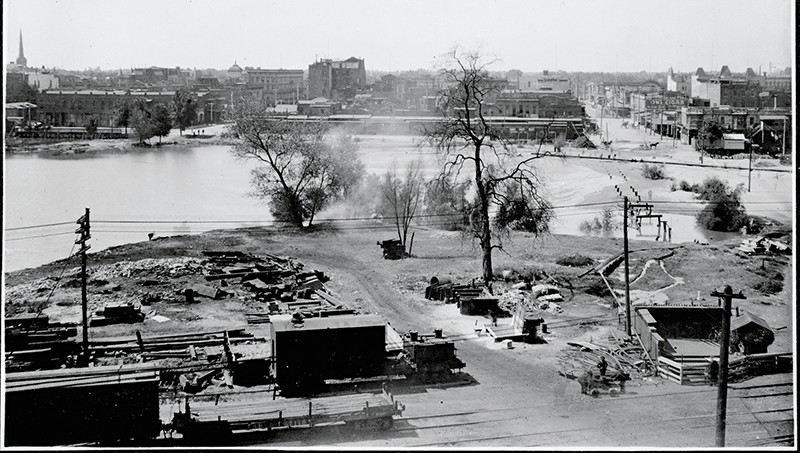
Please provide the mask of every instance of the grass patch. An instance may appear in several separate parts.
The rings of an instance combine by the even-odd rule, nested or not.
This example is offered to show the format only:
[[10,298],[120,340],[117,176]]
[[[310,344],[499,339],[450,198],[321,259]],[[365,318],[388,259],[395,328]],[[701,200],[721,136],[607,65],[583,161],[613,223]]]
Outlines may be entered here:
[[590,257],[579,254],[573,254],[559,257],[555,263],[563,266],[576,267],[582,267],[594,264],[594,260]]

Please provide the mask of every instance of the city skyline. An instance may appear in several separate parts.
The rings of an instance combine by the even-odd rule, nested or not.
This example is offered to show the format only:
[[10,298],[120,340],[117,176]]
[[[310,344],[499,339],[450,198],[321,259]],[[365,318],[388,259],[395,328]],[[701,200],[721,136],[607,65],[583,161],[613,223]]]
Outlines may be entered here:
[[[240,66],[303,68],[321,58],[365,58],[368,71],[431,69],[437,57],[457,45],[466,49],[478,48],[489,57],[499,58],[492,70],[520,69],[527,72],[550,70],[601,72],[663,72],[669,67],[687,73],[699,67],[714,71],[726,64],[735,72],[793,66],[794,60],[794,9],[791,1],[775,0],[760,3],[756,12],[745,1],[669,2],[670,9],[660,12],[656,7],[665,2],[602,1],[497,1],[489,3],[497,19],[480,12],[488,3],[441,1],[430,5],[415,1],[400,4],[339,1],[330,4],[313,1],[289,2],[232,1],[232,7],[220,8],[218,2],[199,0],[136,3],[137,9],[112,6],[114,2],[89,0],[65,3],[53,0],[4,2],[4,63],[15,60],[21,31],[24,37],[25,53],[30,66],[79,70],[98,67],[108,69],[154,66],[226,69],[236,61]],[[709,17],[714,17],[726,27],[707,27]],[[102,11],[102,23],[86,11]],[[542,16],[566,20],[536,20]],[[441,20],[449,14],[459,20]],[[755,34],[740,32],[744,30],[758,30]],[[694,14],[685,14],[690,5]],[[503,26],[492,26],[493,19]]]

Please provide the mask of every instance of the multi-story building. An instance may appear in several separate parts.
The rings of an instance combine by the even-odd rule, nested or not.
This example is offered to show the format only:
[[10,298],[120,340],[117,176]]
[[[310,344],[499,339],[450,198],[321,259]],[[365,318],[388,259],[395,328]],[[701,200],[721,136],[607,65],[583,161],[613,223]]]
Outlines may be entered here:
[[762,87],[767,90],[774,91],[779,91],[792,92],[792,79],[790,75],[768,75],[765,73],[759,80]]
[[685,75],[675,74],[671,66],[667,73],[667,90],[671,92],[676,92],[681,93],[687,96],[691,96],[691,82],[690,78]]
[[565,76],[555,74],[551,74],[548,70],[544,70],[541,74],[524,74],[519,76],[516,80],[516,84],[511,88],[523,91],[541,91],[566,92],[572,90],[572,85],[569,79]]
[[284,103],[295,103],[304,98],[303,80],[304,74],[302,69],[266,69],[246,67],[242,74],[242,78],[247,85],[248,91],[260,99],[271,104]]
[[718,75],[707,74],[702,68],[698,68],[696,72],[691,76],[691,96],[710,100],[711,107],[729,106],[734,107],[758,107],[761,89],[758,79],[752,69],[748,68],[748,72],[743,75],[735,75],[724,65]]
[[731,133],[744,133],[750,128],[754,128],[759,122],[759,114],[758,109],[752,108],[736,108],[728,106],[720,107],[690,107],[681,107],[679,123],[680,131],[680,137],[683,142],[689,144],[693,144],[699,130],[705,121],[713,121],[717,122],[727,131]]
[[493,112],[500,116],[512,117],[545,118],[555,117],[559,118],[576,117],[581,117],[585,115],[585,108],[567,92],[566,93],[547,91],[523,92],[505,91],[500,94],[494,103],[495,108]]
[[50,90],[40,93],[37,100],[39,121],[52,126],[84,126],[92,116],[98,121],[99,126],[113,126],[114,112],[118,104],[124,99],[143,98],[150,102],[168,104],[174,95],[175,91],[153,92],[134,92],[118,90],[114,91],[84,90]]
[[330,59],[320,60],[308,66],[308,98],[323,97],[334,100],[352,100],[358,92],[366,88],[366,74],[364,60],[352,57],[342,61],[335,61]]

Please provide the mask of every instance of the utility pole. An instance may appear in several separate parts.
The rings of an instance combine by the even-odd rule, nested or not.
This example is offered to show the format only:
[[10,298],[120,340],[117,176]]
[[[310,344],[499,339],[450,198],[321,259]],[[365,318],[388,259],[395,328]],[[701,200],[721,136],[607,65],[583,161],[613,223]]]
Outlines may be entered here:
[[786,116],[784,116],[783,121],[783,128],[782,147],[782,151],[781,155],[783,156],[785,155],[786,147],[786,120],[787,120]]
[[748,194],[751,190],[751,186],[752,166],[752,161],[753,153],[752,144],[750,147],[749,155],[749,159],[748,180]]
[[86,243],[91,237],[90,232],[90,210],[86,207],[85,214],[78,219],[76,223],[81,226],[74,233],[82,235],[74,243],[82,245],[78,252],[81,256],[81,270],[82,292],[82,312],[83,334],[83,343],[82,356],[80,362],[81,366],[87,366],[89,358],[88,331],[88,320],[87,275],[86,271],[87,259],[86,253],[91,246]]
[[628,197],[624,196],[624,214],[623,227],[624,251],[623,249],[624,257],[625,287],[626,317],[626,333],[630,339],[631,335],[632,337],[631,326],[630,297],[629,270],[628,229]]
[[726,427],[727,395],[728,363],[730,336],[730,322],[732,299],[747,299],[742,293],[735,295],[729,285],[726,285],[723,292],[713,291],[710,296],[720,297],[724,299],[724,311],[722,319],[720,349],[719,374],[717,404],[716,447],[725,447]]

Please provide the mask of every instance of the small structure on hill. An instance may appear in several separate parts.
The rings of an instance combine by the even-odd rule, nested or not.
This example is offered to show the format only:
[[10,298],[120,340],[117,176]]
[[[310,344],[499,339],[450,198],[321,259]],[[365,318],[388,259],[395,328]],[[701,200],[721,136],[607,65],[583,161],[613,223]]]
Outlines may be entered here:
[[271,318],[271,337],[274,341],[275,377],[283,395],[296,394],[309,394],[324,390],[326,379],[378,376],[383,370],[385,355],[386,323],[379,316],[369,315],[342,315],[330,317],[310,318],[293,315],[278,315]]
[[742,316],[736,317],[731,320],[731,345],[737,348],[746,355],[753,354],[767,353],[769,345],[773,343],[774,339],[774,332],[765,320],[747,310]]

